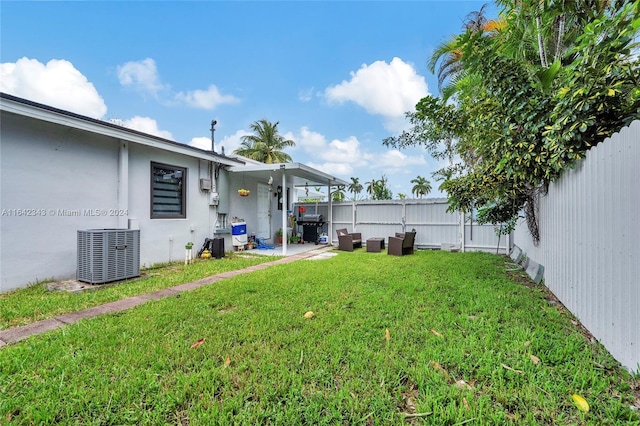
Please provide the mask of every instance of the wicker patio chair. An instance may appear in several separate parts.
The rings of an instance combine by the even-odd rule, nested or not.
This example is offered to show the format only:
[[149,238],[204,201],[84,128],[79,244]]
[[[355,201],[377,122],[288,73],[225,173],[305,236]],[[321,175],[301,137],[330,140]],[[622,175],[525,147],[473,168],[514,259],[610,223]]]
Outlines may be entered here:
[[414,253],[414,246],[416,231],[401,233],[396,233],[395,236],[388,236],[388,249],[387,253],[390,255],[402,256],[412,254]]
[[362,248],[362,240],[361,233],[349,233],[346,228],[336,230],[339,243],[339,250],[348,251],[354,251],[355,248]]

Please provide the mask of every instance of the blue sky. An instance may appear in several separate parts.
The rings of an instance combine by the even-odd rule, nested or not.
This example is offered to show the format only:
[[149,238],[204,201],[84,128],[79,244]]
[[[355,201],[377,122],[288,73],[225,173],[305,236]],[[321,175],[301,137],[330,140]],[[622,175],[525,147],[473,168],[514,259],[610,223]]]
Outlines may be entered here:
[[[197,1],[21,2],[3,1],[1,7],[0,91],[104,120],[113,120],[125,126],[203,148],[210,149],[210,121],[217,119],[215,138],[218,153],[222,144],[227,155],[237,147],[252,122],[262,119],[280,122],[279,131],[296,142],[296,148],[287,151],[294,160],[347,180],[357,176],[362,184],[385,175],[395,199],[398,193],[411,194],[411,180],[420,175],[432,181],[432,196],[441,195],[430,174],[441,165],[420,148],[398,151],[385,148],[381,141],[408,126],[403,116],[425,94],[437,94],[437,81],[425,64],[436,46],[461,30],[464,17],[487,2],[478,1],[347,1],[245,2]],[[489,7],[489,16],[496,16],[495,7]]]

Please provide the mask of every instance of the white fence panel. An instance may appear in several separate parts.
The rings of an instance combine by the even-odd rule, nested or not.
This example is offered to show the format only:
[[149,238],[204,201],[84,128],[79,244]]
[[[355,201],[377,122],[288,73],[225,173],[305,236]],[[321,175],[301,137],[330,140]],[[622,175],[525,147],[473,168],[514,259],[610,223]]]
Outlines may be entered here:
[[[403,232],[404,205],[400,203],[390,200],[386,201],[365,201],[356,203],[356,230],[362,233],[363,240],[373,237],[387,238],[391,235],[395,235],[396,232]],[[417,240],[415,244],[419,244]]]
[[[416,248],[440,248],[443,243],[461,246],[460,214],[447,212],[447,200],[442,198],[435,199],[342,202],[332,203],[332,216],[329,216],[327,203],[298,203],[293,207],[296,213],[299,206],[304,206],[307,213],[322,213],[326,220],[332,220],[332,234],[329,239],[333,244],[337,244],[336,229],[346,228],[351,232],[361,232],[363,240],[374,237],[387,237],[403,231],[416,230]],[[474,230],[465,234],[466,250],[479,250],[495,252],[498,242],[493,226],[467,223],[466,228]],[[504,236],[500,241],[499,253],[506,253],[507,240]],[[323,228],[327,232],[328,226]]]
[[531,258],[545,267],[545,284],[597,339],[626,367],[635,371],[640,371],[640,127],[640,121],[634,121],[631,125],[591,149],[584,160],[550,187],[547,195],[541,198],[539,207],[540,243],[535,247],[524,223],[519,225],[514,235],[514,242]]
[[465,222],[464,241],[464,246],[466,251],[484,251],[502,254],[506,254],[507,237],[503,235],[499,239],[496,233],[496,228],[492,225],[482,225],[475,223]]
[[453,214],[446,211],[448,206],[445,199],[435,199],[433,200],[420,200],[414,203],[407,204],[406,211],[406,228],[411,229],[415,228],[417,232],[416,237],[418,245],[422,247],[436,248],[440,248],[442,243],[453,244],[460,244],[460,225],[459,214]]
[[389,201],[363,201],[356,204],[357,213],[356,214],[357,226],[369,224],[387,224],[391,225],[402,226],[402,219],[404,215],[404,208],[402,204],[396,203]]
[[[347,228],[350,232],[353,231],[354,223],[354,212],[353,207],[351,203],[332,203],[332,213],[333,231],[335,234],[335,230],[341,228]],[[329,216],[325,216],[325,220],[329,220]],[[333,239],[337,239],[332,236]],[[328,210],[327,207],[324,208]]]

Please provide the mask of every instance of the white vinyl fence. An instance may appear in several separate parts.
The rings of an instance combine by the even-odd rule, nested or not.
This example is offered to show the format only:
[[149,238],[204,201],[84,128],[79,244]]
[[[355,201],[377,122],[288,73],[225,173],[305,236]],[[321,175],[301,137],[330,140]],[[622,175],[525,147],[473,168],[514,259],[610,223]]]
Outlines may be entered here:
[[[329,241],[337,245],[336,229],[346,228],[351,232],[361,232],[363,240],[374,237],[388,237],[400,232],[416,229],[416,247],[420,249],[440,249],[443,244],[457,247],[463,251],[484,251],[507,254],[508,239],[503,235],[498,244],[498,239],[493,225],[479,225],[466,215],[463,227],[461,215],[457,213],[447,213],[447,199],[435,198],[429,199],[365,201],[332,203],[332,215],[328,216],[328,203],[295,203],[293,211],[297,213],[299,206],[303,206],[308,214],[322,214],[327,221],[332,220],[332,230]],[[325,225],[324,232],[329,232],[329,227]]]
[[544,283],[619,362],[632,371],[640,371],[640,120],[635,122],[591,149],[579,165],[549,187],[548,194],[539,200],[540,243],[535,247],[525,224],[518,225],[512,240],[530,258],[544,266]]

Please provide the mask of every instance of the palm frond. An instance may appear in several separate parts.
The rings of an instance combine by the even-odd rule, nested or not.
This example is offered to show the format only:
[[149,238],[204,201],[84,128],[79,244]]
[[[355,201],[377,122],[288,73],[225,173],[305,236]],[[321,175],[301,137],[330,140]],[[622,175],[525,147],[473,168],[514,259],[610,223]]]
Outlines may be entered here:
[[278,133],[278,128],[279,122],[272,123],[265,119],[261,119],[251,124],[250,128],[255,134],[242,136],[241,146],[233,152],[267,164],[287,162],[292,162],[291,156],[281,151],[287,147],[294,147],[296,143],[292,140],[286,139]]

